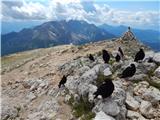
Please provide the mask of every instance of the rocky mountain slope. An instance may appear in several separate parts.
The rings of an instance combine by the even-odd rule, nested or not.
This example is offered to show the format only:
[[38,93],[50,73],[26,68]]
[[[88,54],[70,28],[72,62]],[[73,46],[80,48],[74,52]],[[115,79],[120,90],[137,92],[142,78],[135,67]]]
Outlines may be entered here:
[[[150,46],[154,51],[160,51],[160,32],[155,30],[145,30],[134,28],[132,28],[132,30],[134,33],[137,39],[138,39],[143,43],[146,45]],[[121,26],[112,26],[105,24],[104,24],[100,26],[99,27],[104,29],[117,36],[121,36],[123,33],[127,28],[127,26],[119,25]]]
[[[155,53],[147,47],[135,40],[129,41],[125,41],[121,38],[119,39],[92,43],[80,46],[69,45],[59,46],[51,48],[35,50],[11,55],[9,56],[2,57],[2,91],[1,89],[2,97],[2,104],[1,119],[4,120],[73,120],[88,120],[92,119],[97,120],[160,120],[160,53]],[[140,48],[144,48],[146,55],[145,60],[141,63],[136,63],[137,73],[126,81],[125,79],[119,78],[119,74],[131,63],[133,63],[133,57]],[[115,89],[112,96],[103,100],[99,96],[97,99],[93,99],[93,94],[96,90],[98,85],[101,84],[106,77],[111,77],[115,86]],[[125,59],[117,64],[113,57],[120,45],[123,50],[125,55]],[[109,64],[104,64],[101,53],[102,48],[108,50],[112,56]],[[65,86],[59,89],[58,84],[63,75],[64,74],[71,73],[68,77]],[[89,60],[87,54],[93,54],[96,60],[92,62]],[[152,63],[146,62],[149,57],[154,58]]]
[[39,48],[44,48],[58,45],[67,44],[71,44],[69,43],[76,44],[81,44],[98,41],[116,37],[114,35],[109,33],[104,30],[99,28],[93,24],[90,24],[84,21],[80,21],[74,20],[67,21],[63,20],[64,21],[53,21],[47,22],[33,28],[30,28],[24,29],[19,32],[12,32],[1,36],[2,40],[2,55],[4,55],[17,52],[28,50],[31,50]]

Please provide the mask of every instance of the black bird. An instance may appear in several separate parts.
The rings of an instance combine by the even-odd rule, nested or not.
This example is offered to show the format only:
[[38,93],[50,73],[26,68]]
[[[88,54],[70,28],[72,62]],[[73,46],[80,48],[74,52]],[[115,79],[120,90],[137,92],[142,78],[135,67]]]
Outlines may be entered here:
[[118,49],[118,50],[120,53],[123,58],[124,56],[124,54],[120,46]]
[[136,68],[134,64],[131,64],[130,66],[125,69],[122,73],[122,76],[119,78],[124,78],[131,77],[135,74],[136,70]]
[[92,54],[91,55],[90,53],[89,58],[91,61],[95,61],[95,60]]
[[137,54],[136,53],[135,57],[134,61],[137,62],[140,60],[143,60],[145,56],[145,54],[143,50],[144,49],[140,49],[139,53],[138,51]]
[[117,63],[118,62],[119,62],[121,58],[119,54],[117,54],[115,58]]
[[64,75],[59,83],[58,87],[60,88],[62,84],[64,87],[65,82],[66,84],[67,79],[68,78]]
[[104,83],[98,87],[97,91],[93,94],[95,95],[94,99],[97,98],[98,95],[101,95],[103,99],[108,97],[111,96],[112,92],[113,94],[114,89],[114,85],[111,79],[106,79],[105,82],[106,83]]
[[102,56],[105,63],[108,63],[110,59],[110,55],[109,55],[108,51],[104,50],[102,50],[103,56]]

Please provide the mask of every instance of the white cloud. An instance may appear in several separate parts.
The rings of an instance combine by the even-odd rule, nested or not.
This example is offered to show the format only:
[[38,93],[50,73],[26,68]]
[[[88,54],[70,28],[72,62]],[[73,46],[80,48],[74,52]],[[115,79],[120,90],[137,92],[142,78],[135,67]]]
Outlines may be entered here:
[[50,0],[47,4],[43,4],[39,2],[24,2],[26,1],[20,2],[10,2],[5,2],[7,1],[2,2],[2,21],[11,20],[47,20],[45,21],[52,20],[59,20],[64,19],[68,20],[72,19],[85,20],[88,22],[98,24],[108,23],[111,24],[122,24],[134,26],[134,25],[139,26],[149,25],[153,26],[159,24],[160,20],[158,16],[160,15],[160,13],[157,12],[159,11],[130,11],[114,9],[109,6],[105,4],[97,4],[93,2],[85,3],[88,4],[92,4],[92,7],[94,7],[94,10],[90,11],[86,11],[84,7],[85,7],[81,2],[80,0]]

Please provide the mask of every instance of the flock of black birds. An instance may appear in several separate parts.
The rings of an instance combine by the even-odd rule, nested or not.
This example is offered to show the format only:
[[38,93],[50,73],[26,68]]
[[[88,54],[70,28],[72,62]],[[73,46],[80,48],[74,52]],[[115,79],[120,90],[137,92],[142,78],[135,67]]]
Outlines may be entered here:
[[[108,97],[111,96],[112,92],[113,94],[114,89],[114,85],[112,81],[112,80],[107,78],[106,80],[105,78],[105,83],[101,84],[98,88],[96,92],[93,94],[95,95],[94,99],[97,98],[98,95],[101,95],[103,99]],[[127,67],[122,73],[120,77],[121,78],[128,78],[133,76],[136,72],[136,68],[135,64],[131,63],[133,64],[129,64],[131,65]],[[134,60],[134,62],[139,62],[143,60],[145,56],[145,54],[143,50],[144,49],[140,49],[136,54]],[[107,63],[108,64],[110,59],[110,55],[108,51],[106,50],[102,50],[102,56],[104,63]],[[115,58],[116,62],[119,62],[124,56],[124,54],[120,46],[118,49],[118,52]],[[66,77],[65,74],[59,83],[59,88],[66,83],[67,79],[67,75]],[[91,53],[88,58],[92,61],[95,61],[95,59]]]

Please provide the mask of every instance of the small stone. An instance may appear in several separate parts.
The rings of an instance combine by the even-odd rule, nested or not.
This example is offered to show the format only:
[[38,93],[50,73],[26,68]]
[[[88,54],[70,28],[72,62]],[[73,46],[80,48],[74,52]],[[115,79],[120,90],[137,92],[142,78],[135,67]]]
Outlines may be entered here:
[[160,78],[160,65],[155,71],[154,73],[156,77]]
[[156,53],[155,52],[153,59],[156,63],[160,64],[160,52]]
[[140,103],[133,98],[129,93],[127,93],[126,104],[128,109],[136,111],[134,110],[137,110],[139,107]]
[[150,102],[146,101],[142,101],[140,107],[140,112],[147,118],[153,118],[153,113],[152,104]]
[[118,115],[120,113],[120,109],[116,102],[111,99],[107,99],[105,102],[104,104],[103,102],[103,107],[102,108],[103,112],[104,112],[109,115],[114,116]]
[[30,102],[31,101],[35,99],[37,97],[33,94],[35,93],[30,92],[27,96],[27,100],[28,98]]
[[65,100],[65,103],[68,103],[71,97],[70,95],[66,95],[65,98],[64,102]]
[[116,120],[114,118],[106,114],[102,111],[101,111],[97,113],[94,119],[95,120]]
[[131,81],[136,81],[134,82],[138,81],[136,82],[142,81],[147,79],[149,77],[145,74],[137,74],[132,77],[128,79]]
[[149,86],[149,83],[145,81],[141,81],[143,82],[139,82],[134,89],[134,94],[138,96],[140,96],[146,91]]
[[113,74],[112,73],[109,67],[104,70],[104,74],[105,76],[109,76]]
[[146,90],[145,90],[144,94],[142,96],[145,100],[149,101],[153,104],[155,104],[159,102],[160,100],[160,90],[152,86],[151,86]]
[[136,69],[137,67],[136,71],[136,74],[147,74],[152,71],[156,69],[157,65],[154,63],[143,62],[138,64],[137,65]]
[[128,110],[127,113],[127,118],[129,118],[133,120],[135,119],[138,120],[136,119],[141,120],[147,120],[139,113],[134,111]]

